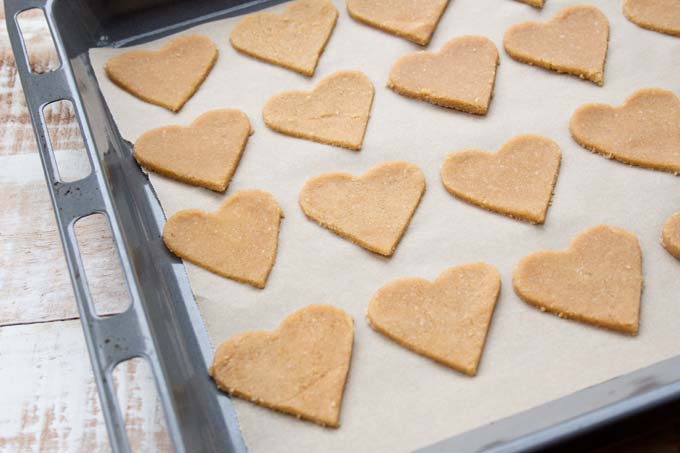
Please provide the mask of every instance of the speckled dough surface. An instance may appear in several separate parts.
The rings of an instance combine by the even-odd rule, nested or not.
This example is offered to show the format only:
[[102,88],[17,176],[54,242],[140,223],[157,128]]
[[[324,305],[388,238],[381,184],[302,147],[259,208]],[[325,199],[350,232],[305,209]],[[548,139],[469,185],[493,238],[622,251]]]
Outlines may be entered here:
[[228,110],[214,110],[203,114],[187,127],[177,126],[167,126],[151,130],[141,135],[134,145],[134,156],[138,163],[147,169],[186,183],[222,192],[226,189],[237,167],[249,136],[252,132],[247,116],[238,110]]
[[449,0],[347,0],[347,8],[350,15],[355,19],[366,24],[424,46],[428,44],[435,29],[441,17],[445,10]]
[[237,335],[226,340],[217,348],[210,373],[221,390],[263,406],[296,416],[324,426],[335,427],[339,425],[340,410],[352,352],[354,331],[353,320],[343,310],[327,305],[311,305],[297,311],[284,320],[278,329],[273,332],[251,332]]
[[545,219],[559,171],[561,156],[560,150],[556,143],[549,139],[533,135],[521,135],[510,140],[495,154],[474,150],[451,153],[446,159],[441,170],[441,179],[447,190],[455,196],[489,210],[534,223],[542,224]]
[[545,0],[516,0],[518,1],[534,7],[537,8],[541,8],[545,5]]
[[638,331],[641,293],[643,282],[641,249],[636,237],[622,229],[606,225],[600,225],[587,230],[574,239],[567,252],[540,251],[522,259],[515,270],[513,281],[515,293],[526,302],[540,309],[554,313],[561,317],[569,318],[628,334],[636,335]]
[[652,88],[640,90],[631,95],[620,108],[602,104],[586,104],[577,109],[571,118],[570,131],[574,139],[584,148],[628,164],[675,173],[680,172],[680,100],[670,91]]
[[307,76],[313,76],[320,57],[332,32],[338,17],[338,11],[329,0],[297,0],[292,2],[282,14],[262,12],[245,16],[233,29],[230,38],[231,45],[241,52],[269,63],[287,68]]
[[257,190],[243,190],[226,199],[217,212],[208,213],[195,209],[180,211],[169,218],[164,226],[163,239],[168,249],[178,256],[219,275],[250,284],[259,288],[263,288],[276,259],[280,219],[283,213],[278,203],[270,194]]
[[340,71],[323,78],[312,92],[294,91],[277,94],[268,100],[264,108],[263,117],[265,124],[273,130],[289,135],[354,150],[361,149],[369,118],[374,95],[374,86],[365,75],[356,71]]
[[498,63],[498,52],[496,46],[489,39],[479,36],[466,36],[449,40],[439,52],[422,51],[408,54],[398,59],[392,67],[389,75],[388,86],[397,93],[446,107],[481,115],[486,115],[493,91]]
[[680,3],[676,0],[625,0],[623,8],[623,12],[627,19],[641,27],[655,31],[671,35],[680,37]]
[[500,274],[493,266],[483,263],[474,263],[451,268],[445,271],[433,282],[418,278],[407,278],[396,280],[381,288],[373,297],[368,306],[367,319],[372,328],[405,347],[415,352],[461,372],[472,376],[476,374],[501,285]]
[[370,251],[386,256],[391,256],[404,233],[416,209],[425,190],[425,179],[421,170],[416,166],[407,162],[398,161],[379,164],[358,178],[344,173],[329,173],[318,176],[308,181],[301,191],[299,202],[304,213],[322,226]]
[[563,9],[556,16],[546,23],[528,22],[516,24],[508,28],[504,36],[504,46],[507,53],[513,58],[521,62],[553,70],[557,72],[575,75],[600,85],[604,84],[604,67],[608,48],[609,24],[605,15],[597,8],[590,6],[576,6]]
[[215,44],[207,37],[195,35],[188,35],[176,38],[157,51],[133,50],[113,57],[108,60],[105,67],[106,74],[115,84],[144,101],[164,107],[174,112],[178,111],[193,95],[211,70],[217,58],[218,54]]
[[680,212],[676,212],[665,222],[662,233],[662,244],[672,255],[680,260]]

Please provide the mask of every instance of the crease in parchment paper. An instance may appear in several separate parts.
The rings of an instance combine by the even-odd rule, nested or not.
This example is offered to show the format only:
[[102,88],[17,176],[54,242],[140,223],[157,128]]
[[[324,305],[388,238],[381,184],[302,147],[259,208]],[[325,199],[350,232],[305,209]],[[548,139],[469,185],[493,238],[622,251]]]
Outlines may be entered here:
[[[208,35],[220,48],[217,64],[194,96],[177,115],[141,101],[112,85],[102,70],[107,59],[128,49],[92,49],[89,54],[103,93],[123,137],[133,142],[146,130],[170,124],[187,125],[206,110],[236,107],[247,114],[254,129],[228,190],[222,195],[149,174],[167,216],[186,208],[213,210],[227,197],[245,188],[270,191],[284,208],[278,255],[265,289],[260,290],[215,275],[186,263],[189,278],[214,345],[244,330],[274,330],[287,315],[308,304],[327,303],[344,309],[355,319],[356,335],[339,430],[325,429],[235,398],[241,428],[251,451],[403,451],[421,447],[680,353],[680,264],[659,245],[663,221],[680,207],[680,177],[623,165],[586,151],[575,143],[568,133],[569,116],[584,102],[603,102],[619,106],[637,88],[660,87],[679,95],[680,39],[641,29],[623,18],[620,1],[588,2],[602,9],[610,21],[611,33],[603,88],[579,79],[522,64],[509,58],[502,48],[503,31],[511,24],[527,20],[548,20],[562,8],[584,2],[550,0],[541,12],[511,0],[455,0],[449,5],[427,50],[439,50],[447,40],[464,35],[485,35],[498,46],[501,60],[488,116],[477,117],[400,96],[385,87],[391,65],[399,57],[421,47],[351,20],[342,1],[335,1],[340,17],[312,79],[240,54],[229,45],[228,36],[238,18],[225,19],[182,32]],[[546,314],[521,302],[512,290],[512,271],[521,257],[541,249],[565,249],[579,232],[602,222],[622,227],[639,237],[643,252],[645,282],[639,337],[628,337]],[[503,285],[477,377],[467,377],[411,352],[370,330],[364,312],[372,295],[383,285],[402,276],[434,279],[447,267],[479,260],[498,267]],[[298,205],[298,193],[307,180],[323,172],[348,172],[358,176],[381,161],[404,160],[417,164],[426,175],[427,190],[395,254],[389,260],[376,256],[307,220]],[[445,191],[438,173],[448,152],[469,149],[496,151],[510,138],[527,132],[552,138],[562,149],[563,158],[553,201],[544,226],[529,225],[459,201]],[[271,95],[290,90],[312,90],[322,78],[338,70],[364,71],[377,89],[362,151],[355,152],[274,133],[263,124],[262,109]],[[157,50],[171,36],[139,47]]]

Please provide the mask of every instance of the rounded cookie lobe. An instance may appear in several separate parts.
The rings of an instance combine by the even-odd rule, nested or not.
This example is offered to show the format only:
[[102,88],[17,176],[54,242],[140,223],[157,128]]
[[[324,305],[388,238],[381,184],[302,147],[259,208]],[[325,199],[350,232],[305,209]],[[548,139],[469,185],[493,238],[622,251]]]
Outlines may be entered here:
[[237,167],[251,131],[250,122],[245,114],[237,110],[212,110],[203,114],[187,127],[177,126],[165,126],[148,131],[141,135],[134,145],[134,156],[138,163],[147,169],[185,183],[203,187],[220,192],[225,191]]
[[207,37],[196,35],[187,35],[175,38],[158,51],[134,50],[123,53],[108,60],[105,66],[105,71],[110,80],[133,95],[147,102],[152,103],[176,112],[190,99],[207,76],[219,55],[215,44]]
[[680,3],[676,0],[625,0],[623,7],[623,12],[626,18],[640,27],[674,36],[680,37]]
[[560,317],[569,318],[624,333],[634,335],[638,333],[640,302],[643,283],[641,249],[636,237],[622,229],[606,225],[599,225],[583,232],[573,240],[567,251],[540,251],[523,258],[517,266],[513,276],[514,291],[522,300],[542,310],[556,314]]
[[307,76],[312,76],[322,53],[331,35],[338,17],[338,11],[329,0],[299,0],[291,2],[282,14],[263,12],[247,15],[236,24],[230,36],[230,41],[233,47],[241,52],[266,62],[286,68]]
[[176,255],[199,266],[219,275],[260,288],[264,287],[275,260],[277,251],[280,220],[283,214],[277,201],[269,193],[257,190],[245,190],[236,193],[227,199],[215,213],[209,213],[194,209],[179,211],[168,219],[163,230],[163,240],[167,248]]
[[527,22],[516,24],[508,28],[504,36],[504,46],[507,53],[515,60],[559,72],[578,76],[600,85],[604,84],[604,67],[608,48],[609,24],[605,15],[597,8],[590,6],[576,6],[563,9],[547,23]]
[[675,257],[680,260],[680,211],[668,218],[664,225],[662,233],[662,243],[666,250]]
[[428,102],[445,107],[480,115],[486,115],[493,92],[498,62],[498,52],[496,46],[487,38],[479,36],[466,36],[453,39],[446,43],[439,52],[431,52],[423,51],[411,53],[400,57],[391,68],[387,86],[399,94]]
[[629,97],[621,107],[614,107],[604,104],[587,104],[579,107],[573,115],[570,122],[570,133],[580,145],[589,150],[631,165],[676,173],[680,173],[680,100],[672,92],[655,88],[638,90]]
[[327,305],[311,305],[297,311],[285,319],[274,332],[250,332],[234,336],[226,340],[217,348],[210,373],[220,389],[232,395],[249,400],[259,405],[296,416],[324,426],[339,427],[340,410],[353,347],[354,326],[351,317],[340,309]]
[[485,263],[472,263],[451,268],[445,271],[433,282],[422,279],[410,278],[396,280],[381,288],[370,301],[367,312],[367,319],[372,328],[404,347],[453,369],[472,376],[476,374],[501,286],[500,274],[494,267]]
[[441,171],[441,179],[446,189],[455,196],[463,200],[489,210],[522,220],[538,224],[543,224],[551,200],[561,161],[561,151],[557,144],[549,139],[534,135],[524,135],[515,137],[502,146],[496,154],[473,150],[451,153],[444,162]]

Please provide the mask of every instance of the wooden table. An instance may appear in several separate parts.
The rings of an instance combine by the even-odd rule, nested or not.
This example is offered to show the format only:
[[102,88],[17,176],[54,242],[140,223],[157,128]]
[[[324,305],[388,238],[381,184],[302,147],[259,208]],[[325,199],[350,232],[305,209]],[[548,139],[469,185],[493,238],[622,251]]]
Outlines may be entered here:
[[[0,213],[0,390],[0,451],[24,451],[97,452],[109,450],[108,440],[60,241],[20,83],[17,76],[5,26],[4,13],[0,5]],[[117,366],[114,377],[133,451],[151,452],[171,450],[150,372],[143,361],[133,360]],[[104,315],[119,312],[125,308],[126,294],[107,227],[103,222],[88,218],[78,223],[78,236],[99,313]],[[62,104],[46,110],[46,120],[55,129],[51,136],[61,170],[65,173],[80,171],[87,163],[72,110]],[[21,28],[32,50],[31,63],[35,71],[45,72],[58,66],[58,59],[49,46],[48,35],[39,15],[29,13]],[[680,453],[680,421],[660,430],[650,428],[650,435],[610,447],[606,451],[651,451]]]

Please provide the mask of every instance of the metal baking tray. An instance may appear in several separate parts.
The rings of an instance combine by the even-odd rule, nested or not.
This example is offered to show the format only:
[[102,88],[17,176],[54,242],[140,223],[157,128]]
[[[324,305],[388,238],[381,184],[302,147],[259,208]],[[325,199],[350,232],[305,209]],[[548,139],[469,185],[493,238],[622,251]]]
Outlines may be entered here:
[[[102,408],[113,450],[124,452],[130,449],[112,379],[112,369],[120,362],[135,357],[144,357],[151,367],[165,416],[169,435],[177,452],[218,451],[247,451],[230,398],[217,391],[206,371],[213,352],[181,262],[166,250],[160,238],[165,217],[151,185],[132,157],[131,144],[122,139],[101,93],[88,59],[88,48],[102,46],[124,46],[155,39],[207,21],[249,12],[278,3],[282,0],[133,0],[112,2],[105,0],[4,0],[7,28],[26,98],[73,285]],[[427,451],[532,451],[576,441],[626,419],[673,406],[675,412],[680,398],[680,357],[676,357],[594,386],[565,397],[426,447]],[[126,312],[103,318],[95,315],[73,227],[78,218],[99,212],[107,216],[132,302]],[[73,103],[92,170],[89,176],[74,182],[61,181],[42,110],[46,104],[65,99]],[[32,7],[44,10],[61,63],[57,70],[43,74],[32,73],[17,21],[17,14]]]

